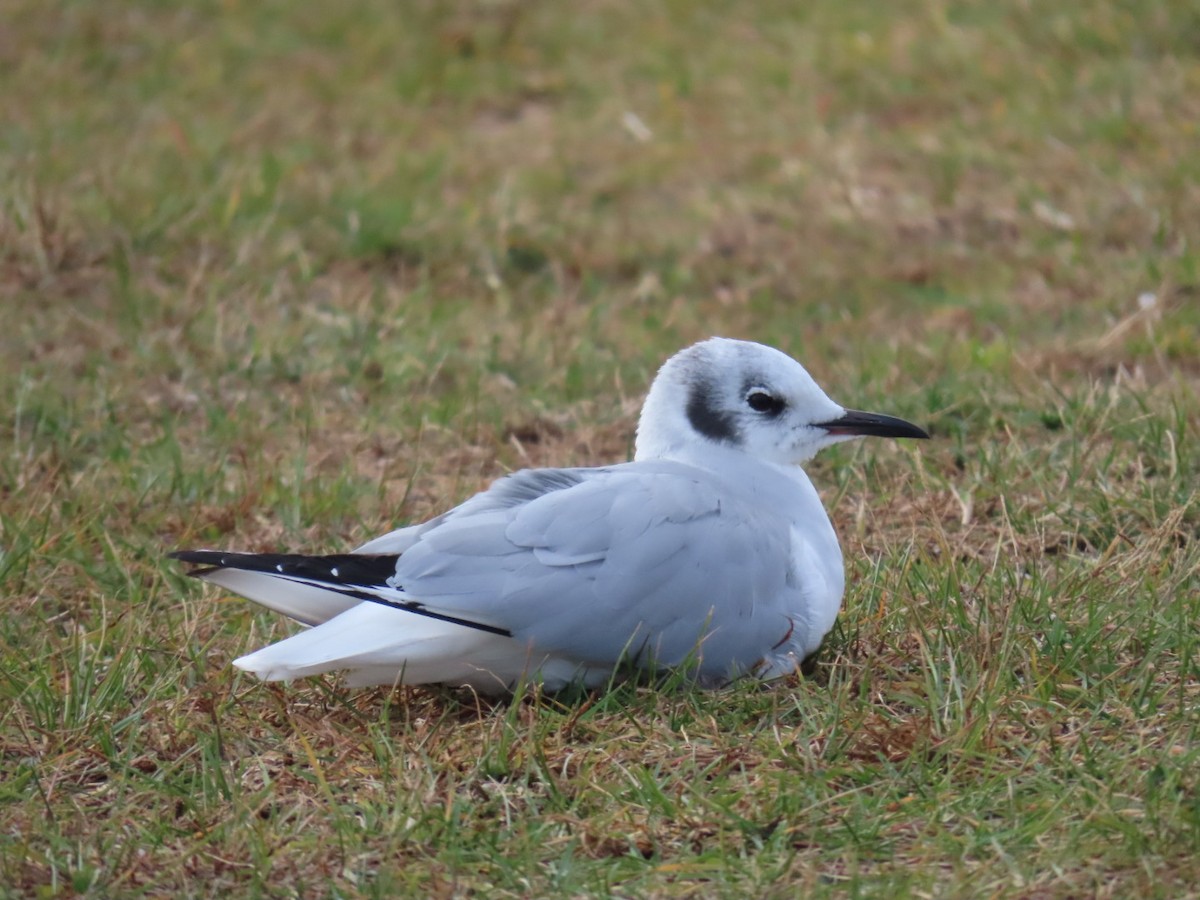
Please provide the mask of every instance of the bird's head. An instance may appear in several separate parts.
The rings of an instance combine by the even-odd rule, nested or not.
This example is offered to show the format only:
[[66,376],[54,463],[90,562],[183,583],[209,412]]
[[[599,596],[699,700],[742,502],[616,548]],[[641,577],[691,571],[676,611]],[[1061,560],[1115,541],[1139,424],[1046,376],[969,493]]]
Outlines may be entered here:
[[928,434],[917,426],[893,416],[849,410],[831,400],[798,362],[776,349],[756,343],[713,337],[683,350],[665,362],[654,380],[642,410],[637,432],[636,459],[671,458],[706,442],[742,451],[748,455],[778,464],[799,464],[828,445],[866,435],[893,437],[928,438]]

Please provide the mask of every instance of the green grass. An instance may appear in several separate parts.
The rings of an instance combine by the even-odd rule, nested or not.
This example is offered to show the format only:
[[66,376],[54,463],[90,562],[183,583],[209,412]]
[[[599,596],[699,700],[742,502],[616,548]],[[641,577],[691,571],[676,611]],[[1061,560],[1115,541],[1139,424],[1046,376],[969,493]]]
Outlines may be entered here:
[[[10,3],[0,46],[0,588],[0,896],[449,896],[1178,898],[1200,896],[1200,130],[1200,18],[1193,2],[1102,2],[1051,9],[1023,3],[440,3]],[[228,661],[288,630],[277,618],[188,581],[163,556],[177,546],[335,550],[441,510],[514,467],[624,460],[643,389],[667,354],[710,333],[764,340],[798,356],[837,400],[926,422],[937,439],[921,446],[866,442],[834,449],[811,465],[848,554],[847,602],[813,676],[704,694],[680,685],[488,704],[457,692],[345,690],[333,678],[269,687],[235,673]]]

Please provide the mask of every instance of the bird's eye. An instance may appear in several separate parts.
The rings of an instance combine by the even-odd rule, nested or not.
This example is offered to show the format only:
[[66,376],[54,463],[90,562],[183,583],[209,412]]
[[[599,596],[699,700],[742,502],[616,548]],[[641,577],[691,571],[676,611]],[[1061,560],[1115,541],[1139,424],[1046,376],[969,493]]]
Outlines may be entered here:
[[762,390],[754,390],[747,395],[746,402],[754,411],[773,416],[780,414],[786,405],[784,400]]

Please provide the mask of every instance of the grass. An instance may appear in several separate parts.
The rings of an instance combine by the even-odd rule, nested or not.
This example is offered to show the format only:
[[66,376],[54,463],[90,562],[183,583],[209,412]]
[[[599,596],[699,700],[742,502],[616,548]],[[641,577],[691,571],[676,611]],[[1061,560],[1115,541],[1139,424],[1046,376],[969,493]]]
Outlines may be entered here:
[[[550,3],[166,4],[10,3],[0,52],[0,548],[0,896],[199,896],[1062,897],[1200,897],[1200,429],[1200,133],[1200,62],[1195,4],[1104,1],[1055,11],[1019,3]],[[228,661],[287,630],[275,617],[186,581],[163,554],[179,546],[334,550],[448,507],[508,469],[625,459],[641,394],[659,362],[687,342],[715,333],[763,340],[795,354],[840,401],[928,423],[937,440],[920,446],[865,442],[829,451],[811,466],[844,542],[849,584],[844,610],[813,676],[766,689],[746,683],[715,693],[627,684],[597,695],[487,703],[456,692],[345,690],[333,678],[269,687],[235,673]]]

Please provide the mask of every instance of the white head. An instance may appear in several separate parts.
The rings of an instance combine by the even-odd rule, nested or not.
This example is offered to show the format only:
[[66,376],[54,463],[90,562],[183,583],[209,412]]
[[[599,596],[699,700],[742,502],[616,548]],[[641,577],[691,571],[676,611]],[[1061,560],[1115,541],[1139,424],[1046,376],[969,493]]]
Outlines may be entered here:
[[714,337],[677,353],[662,366],[643,405],[637,433],[635,459],[669,458],[705,442],[743,451],[749,455],[778,464],[800,464],[826,446],[862,435],[928,438],[921,428],[894,417],[848,410],[829,399],[799,363],[776,349],[755,343]]

